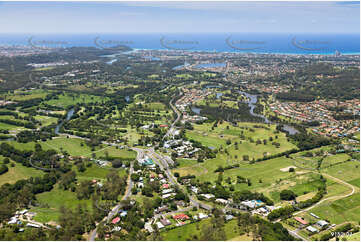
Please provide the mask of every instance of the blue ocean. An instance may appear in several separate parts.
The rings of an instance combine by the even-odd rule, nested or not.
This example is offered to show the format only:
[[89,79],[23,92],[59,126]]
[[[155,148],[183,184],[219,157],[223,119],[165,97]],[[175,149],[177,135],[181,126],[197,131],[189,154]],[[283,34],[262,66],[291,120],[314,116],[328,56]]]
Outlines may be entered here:
[[7,45],[23,45],[47,47],[56,47],[91,46],[99,48],[108,48],[120,45],[126,45],[134,49],[166,50],[164,49],[175,50],[208,51],[217,52],[267,53],[280,54],[321,54],[325,55],[338,53],[345,54],[360,54],[360,34],[354,34],[289,34],[281,33],[277,34],[273,33],[218,33],[196,34],[186,33],[168,34],[164,33],[138,34],[100,34],[0,34],[0,46]]

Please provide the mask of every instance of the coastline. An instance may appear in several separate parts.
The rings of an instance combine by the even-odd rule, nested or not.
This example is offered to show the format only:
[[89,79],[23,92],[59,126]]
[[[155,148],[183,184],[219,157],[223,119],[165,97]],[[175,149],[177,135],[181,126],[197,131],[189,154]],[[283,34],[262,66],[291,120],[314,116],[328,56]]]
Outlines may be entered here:
[[[129,52],[144,51],[168,51],[177,52],[175,51],[182,52],[187,52],[192,53],[196,52],[203,53],[228,53],[233,54],[237,53],[239,54],[268,55],[294,55],[292,56],[301,55],[324,56],[335,55],[335,52],[314,53],[302,53],[282,52],[252,52],[232,51],[227,51],[197,50],[176,50],[168,49],[162,48],[164,49],[154,48],[133,48],[133,50]],[[341,56],[344,55],[353,56],[359,56],[361,52],[340,52]]]

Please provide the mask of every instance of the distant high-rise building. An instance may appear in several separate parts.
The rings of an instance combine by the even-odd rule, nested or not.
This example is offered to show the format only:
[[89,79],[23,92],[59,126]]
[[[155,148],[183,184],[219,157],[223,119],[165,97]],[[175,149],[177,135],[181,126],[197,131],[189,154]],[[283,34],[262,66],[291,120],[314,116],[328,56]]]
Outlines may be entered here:
[[337,57],[341,56],[341,54],[337,49],[335,52],[335,57]]

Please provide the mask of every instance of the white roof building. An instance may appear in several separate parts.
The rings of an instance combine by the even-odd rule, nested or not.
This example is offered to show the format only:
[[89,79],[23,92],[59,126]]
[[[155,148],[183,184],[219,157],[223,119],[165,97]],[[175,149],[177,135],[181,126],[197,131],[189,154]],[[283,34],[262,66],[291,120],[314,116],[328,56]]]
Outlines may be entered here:
[[8,224],[16,224],[18,220],[16,217],[11,217],[10,222],[9,220]]
[[159,229],[165,228],[164,227],[164,226],[161,222],[157,222],[156,224],[158,228]]
[[31,223],[27,223],[26,225],[27,227],[40,228],[41,226],[37,224]]
[[200,195],[206,198],[206,199],[210,199],[216,197],[212,194],[202,194]]
[[170,193],[162,195],[162,199],[166,199],[176,195],[175,193]]
[[146,223],[145,223],[144,227],[148,232],[152,233],[154,231],[150,222]]
[[224,199],[219,198],[215,200],[217,202],[222,204],[226,204],[231,203],[229,201]]
[[319,220],[317,223],[317,225],[319,225],[321,227],[327,226],[329,223],[323,220]]
[[200,218],[198,219],[203,219],[208,217],[208,215],[203,213],[199,213],[198,217]]
[[162,194],[165,194],[173,192],[173,189],[164,189],[162,192]]
[[197,194],[199,189],[197,187],[193,186],[191,187],[191,191]]
[[312,226],[308,226],[306,229],[310,232],[313,233],[318,232],[318,230]]

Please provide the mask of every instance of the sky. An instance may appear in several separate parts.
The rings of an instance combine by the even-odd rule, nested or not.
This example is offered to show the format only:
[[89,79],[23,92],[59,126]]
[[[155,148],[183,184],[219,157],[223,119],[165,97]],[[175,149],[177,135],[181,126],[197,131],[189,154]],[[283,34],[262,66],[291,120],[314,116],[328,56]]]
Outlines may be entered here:
[[1,1],[0,6],[0,33],[130,33],[212,33],[237,32],[242,33],[247,32],[272,33],[360,33],[360,2],[242,2],[11,2]]

